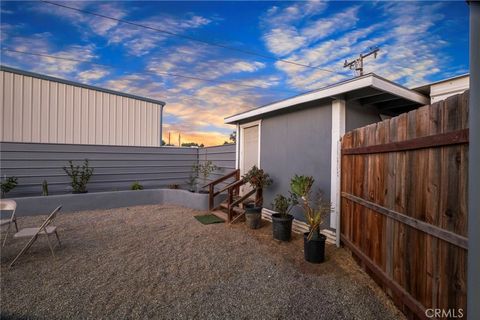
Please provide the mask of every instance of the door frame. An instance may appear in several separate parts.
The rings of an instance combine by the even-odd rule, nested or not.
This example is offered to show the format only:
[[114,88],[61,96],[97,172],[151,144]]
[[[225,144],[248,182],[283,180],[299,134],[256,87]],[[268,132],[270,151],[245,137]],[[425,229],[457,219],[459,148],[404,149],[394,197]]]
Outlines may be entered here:
[[244,170],[243,164],[244,160],[243,161],[244,149],[244,129],[249,128],[254,126],[258,126],[258,157],[257,162],[259,169],[261,166],[260,160],[261,158],[261,127],[262,119],[255,121],[243,124],[242,123],[239,127],[240,139],[238,140],[239,142],[239,157],[238,161],[239,165],[238,169],[240,169],[240,173],[242,174],[245,172],[241,172]]

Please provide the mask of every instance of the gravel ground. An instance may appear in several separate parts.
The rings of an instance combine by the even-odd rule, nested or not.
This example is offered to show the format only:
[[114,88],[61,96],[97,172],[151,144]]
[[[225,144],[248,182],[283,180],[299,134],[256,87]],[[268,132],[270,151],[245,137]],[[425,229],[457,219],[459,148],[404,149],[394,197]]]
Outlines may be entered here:
[[[242,222],[233,226],[224,224],[202,225],[193,218],[197,211],[171,206],[140,206],[136,207],[58,215],[56,222],[64,246],[56,250],[56,260],[52,259],[45,239],[40,239],[12,270],[7,270],[8,265],[24,244],[25,240],[11,240],[1,252],[1,318],[62,319],[145,319],[334,319],[404,319],[402,315],[376,285],[356,264],[346,250],[327,245],[328,261],[318,266],[303,262],[302,239],[297,234],[289,244],[272,240],[270,225],[266,222],[260,230],[247,230]],[[19,218],[20,227],[38,226],[45,216]]]

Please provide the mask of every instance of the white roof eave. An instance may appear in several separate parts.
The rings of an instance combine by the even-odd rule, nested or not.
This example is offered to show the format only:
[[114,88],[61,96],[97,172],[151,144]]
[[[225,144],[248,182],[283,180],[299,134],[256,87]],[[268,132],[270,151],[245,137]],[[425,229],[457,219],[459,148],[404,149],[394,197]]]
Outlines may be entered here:
[[248,118],[256,117],[261,115],[283,109],[306,102],[313,101],[325,98],[331,98],[348,92],[367,87],[371,87],[397,96],[415,102],[422,104],[429,104],[429,98],[419,93],[395,84],[371,74],[322,89],[277,102],[242,113],[225,118],[224,121],[227,124],[232,124]]

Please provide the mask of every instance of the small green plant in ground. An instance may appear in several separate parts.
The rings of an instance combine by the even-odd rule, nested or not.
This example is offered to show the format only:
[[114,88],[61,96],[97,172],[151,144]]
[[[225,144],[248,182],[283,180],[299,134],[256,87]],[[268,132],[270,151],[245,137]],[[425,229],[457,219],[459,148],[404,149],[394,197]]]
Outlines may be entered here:
[[202,187],[207,184],[207,180],[210,174],[219,168],[215,165],[214,165],[212,161],[208,160],[204,162],[194,165],[193,169],[197,174],[197,176],[201,176],[202,177],[203,185]]
[[320,191],[312,197],[311,192],[314,181],[313,177],[309,176],[301,176],[295,175],[291,180],[291,192],[301,199],[301,203],[300,204],[304,212],[306,222],[309,226],[310,231],[307,240],[318,239],[320,235],[320,229],[324,221],[324,217],[332,211],[332,206],[330,202],[324,198],[324,194]]
[[277,194],[273,201],[272,205],[273,209],[277,212],[283,217],[287,217],[294,206],[298,204],[298,198],[295,194],[291,193],[290,192],[290,196],[288,198],[281,194]]
[[4,179],[5,180],[1,181],[1,192],[3,198],[5,195],[16,187],[18,183],[17,180],[18,180],[17,177],[12,176],[10,177],[4,177]]
[[137,181],[135,181],[131,186],[131,190],[142,190],[145,188]]
[[42,195],[44,196],[48,196],[49,194],[48,188],[48,184],[47,180],[44,180],[42,184]]
[[169,187],[167,188],[172,189],[179,189],[179,185],[177,184],[171,184],[167,186]]
[[74,166],[71,160],[68,162],[70,167],[63,167],[63,169],[66,173],[71,179],[71,185],[74,192],[78,193],[82,193],[87,192],[86,186],[88,182],[93,174],[94,169],[89,167],[89,162],[86,158],[81,168],[79,165]]

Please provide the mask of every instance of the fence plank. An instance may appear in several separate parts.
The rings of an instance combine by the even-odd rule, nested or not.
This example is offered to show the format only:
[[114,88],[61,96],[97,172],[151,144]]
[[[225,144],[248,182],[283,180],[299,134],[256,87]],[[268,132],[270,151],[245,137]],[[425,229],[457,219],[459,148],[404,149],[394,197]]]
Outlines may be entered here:
[[[468,132],[468,92],[434,104],[421,108],[380,123],[357,129],[346,135],[342,142],[342,173],[341,230],[342,240],[376,280],[380,280],[397,305],[411,318],[424,318],[424,308],[461,309],[466,313],[467,202]],[[405,297],[414,299],[414,304]]]

